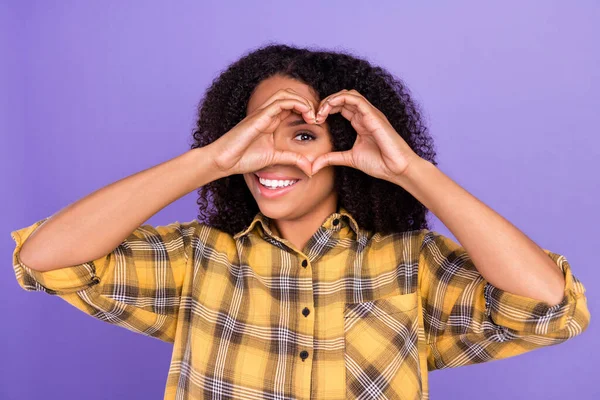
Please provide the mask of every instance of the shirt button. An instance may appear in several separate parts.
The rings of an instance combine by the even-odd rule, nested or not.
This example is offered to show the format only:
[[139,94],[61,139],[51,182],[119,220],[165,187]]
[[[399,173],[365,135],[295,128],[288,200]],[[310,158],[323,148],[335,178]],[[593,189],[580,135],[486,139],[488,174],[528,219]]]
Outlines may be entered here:
[[300,357],[301,357],[303,361],[308,357],[309,353],[305,350],[304,349],[301,353],[300,351]]
[[95,276],[92,278],[92,282],[95,284],[99,283],[100,281],[99,277]]
[[305,317],[309,315],[310,311],[308,308],[309,307],[305,307],[302,312]]
[[339,218],[338,220],[337,218],[333,220],[333,225],[336,226],[339,224]]
[[308,260],[303,260],[302,262],[302,266],[306,268],[308,264],[307,261]]

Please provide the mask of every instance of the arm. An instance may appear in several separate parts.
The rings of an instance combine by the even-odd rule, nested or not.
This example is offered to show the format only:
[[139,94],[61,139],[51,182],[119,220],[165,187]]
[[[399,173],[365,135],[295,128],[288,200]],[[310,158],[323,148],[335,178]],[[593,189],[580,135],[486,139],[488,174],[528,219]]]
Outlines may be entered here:
[[418,289],[428,348],[429,369],[463,365],[511,356],[540,346],[556,344],[581,333],[589,324],[590,314],[587,308],[584,287],[572,274],[565,257],[542,249],[511,224],[450,179],[430,162],[418,156],[389,122],[385,115],[355,90],[343,90],[321,100],[318,114],[323,122],[329,113],[341,112],[357,132],[357,139],[350,150],[323,153],[313,161],[312,174],[329,165],[342,165],[358,169],[370,175],[401,186],[435,214],[452,232],[465,247],[434,232],[421,229],[422,243],[418,259]]
[[461,187],[427,160],[420,159],[415,162],[399,184],[436,215],[465,248],[480,274],[490,283],[496,287],[515,294],[544,301],[552,306],[558,304],[564,297],[565,280],[561,271],[553,260],[535,243],[508,221]]
[[[13,265],[17,281],[22,288],[28,291],[39,291],[58,296],[68,303],[94,318],[169,342],[174,342],[181,296],[189,276],[195,260],[194,248],[200,240],[210,241],[216,232],[209,227],[196,221],[181,223],[177,222],[164,226],[138,225],[143,221],[169,203],[186,193],[218,177],[211,166],[212,154],[206,147],[195,149],[164,163],[131,176],[103,188],[62,210],[52,217],[46,218],[26,227],[10,232],[16,244],[13,254]],[[26,243],[28,253],[23,256],[22,250]]]
[[31,235],[23,245],[19,255],[21,262],[34,270],[45,271],[76,265],[108,254],[139,226],[145,221],[169,204],[195,189],[221,177],[212,166],[213,159],[210,146],[190,150],[179,156],[110,184],[69,205],[45,220]]
[[590,318],[583,284],[573,275],[569,264],[564,256],[539,248],[509,223],[466,192],[428,162],[424,162],[409,174],[414,181],[403,182],[403,186],[434,212],[464,243],[464,248],[450,238],[424,229],[419,258],[419,289],[423,304],[423,315],[428,352],[428,366],[430,370],[473,364],[514,356],[540,347],[558,344],[582,333],[589,326]]

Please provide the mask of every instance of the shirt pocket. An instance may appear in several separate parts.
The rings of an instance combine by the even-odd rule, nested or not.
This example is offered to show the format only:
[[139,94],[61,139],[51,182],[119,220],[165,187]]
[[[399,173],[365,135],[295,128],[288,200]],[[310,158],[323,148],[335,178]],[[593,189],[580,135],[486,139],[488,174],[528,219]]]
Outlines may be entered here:
[[419,358],[418,294],[416,292],[387,297],[359,303],[345,303],[343,312],[344,322],[345,363],[347,399],[364,398],[387,398],[391,399],[420,398],[422,393]]

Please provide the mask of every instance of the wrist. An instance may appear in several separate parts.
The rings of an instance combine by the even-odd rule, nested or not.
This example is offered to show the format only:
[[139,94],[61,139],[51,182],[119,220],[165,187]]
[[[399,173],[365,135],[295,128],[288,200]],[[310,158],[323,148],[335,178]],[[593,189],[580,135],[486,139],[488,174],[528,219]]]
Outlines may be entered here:
[[215,162],[215,153],[213,148],[210,144],[205,146],[193,149],[192,149],[195,168],[197,172],[197,180],[199,184],[198,187],[199,187],[211,182],[222,178],[228,176],[225,172],[218,168]]
[[433,164],[427,160],[420,157],[416,157],[407,167],[402,175],[396,176],[393,183],[394,183],[403,187],[406,188],[418,182],[420,174],[422,174],[423,169],[427,168]]

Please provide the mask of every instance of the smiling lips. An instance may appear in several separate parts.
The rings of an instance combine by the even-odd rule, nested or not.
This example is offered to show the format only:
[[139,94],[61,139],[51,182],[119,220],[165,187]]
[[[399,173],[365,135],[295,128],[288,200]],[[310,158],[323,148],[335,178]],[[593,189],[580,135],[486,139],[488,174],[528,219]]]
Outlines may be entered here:
[[[275,179],[271,179],[263,178],[262,173],[260,178],[258,174],[254,174],[256,183],[259,189],[260,195],[266,198],[274,198],[285,194],[291,191],[296,186],[300,179],[288,177],[285,179],[279,178]],[[268,174],[272,176],[274,174]],[[265,186],[270,185],[271,187]]]
[[270,180],[259,178],[259,182],[265,186],[271,189],[290,186],[296,183],[298,181],[296,180]]
[[263,172],[259,172],[254,174],[258,177],[259,183],[271,190],[273,190],[294,185],[299,179],[294,177],[284,176],[278,173]]
[[278,173],[264,172],[256,172],[255,175],[262,179],[275,180],[298,180],[302,178],[287,176]]

